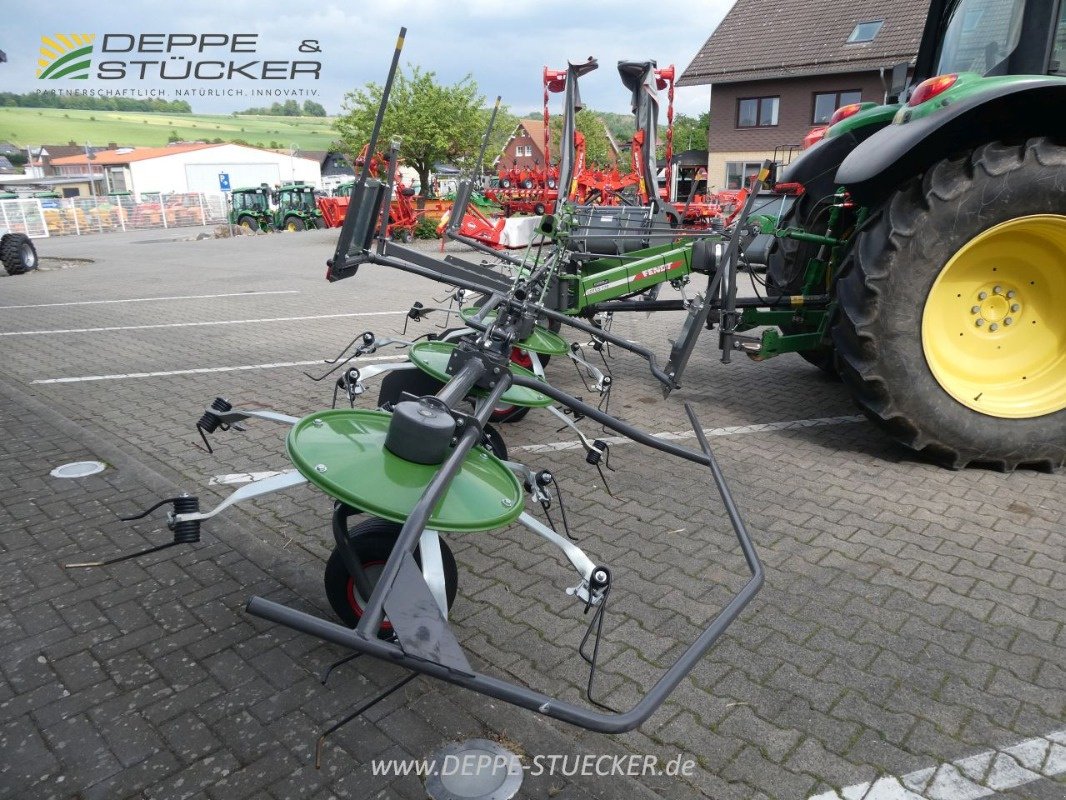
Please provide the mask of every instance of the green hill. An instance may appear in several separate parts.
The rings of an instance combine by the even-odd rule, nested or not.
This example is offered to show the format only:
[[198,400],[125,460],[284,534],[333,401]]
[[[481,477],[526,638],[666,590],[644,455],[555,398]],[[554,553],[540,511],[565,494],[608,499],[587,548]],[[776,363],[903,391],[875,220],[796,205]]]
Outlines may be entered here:
[[242,116],[81,110],[13,107],[0,107],[0,141],[9,141],[23,147],[42,144],[64,144],[71,140],[81,144],[87,141],[96,146],[103,146],[110,142],[133,146],[164,146],[173,132],[182,140],[242,139],[253,145],[270,146],[272,142],[285,149],[294,143],[300,150],[326,150],[336,137],[331,127],[332,119],[327,117]]

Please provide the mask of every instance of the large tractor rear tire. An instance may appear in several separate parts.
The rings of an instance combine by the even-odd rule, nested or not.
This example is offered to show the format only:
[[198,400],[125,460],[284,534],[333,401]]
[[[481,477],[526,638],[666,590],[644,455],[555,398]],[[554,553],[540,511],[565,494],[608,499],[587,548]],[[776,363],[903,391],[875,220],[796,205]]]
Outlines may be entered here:
[[838,285],[839,313],[832,332],[842,375],[862,411],[905,445],[956,469],[975,463],[1008,471],[1020,467],[1054,469],[1066,461],[1066,247],[1066,147],[1035,138],[1024,145],[987,144],[964,157],[939,162],[923,176],[908,182],[869,220],[846,258]]
[[38,265],[38,256],[32,240],[26,235],[19,233],[11,233],[0,238],[0,262],[9,275],[19,275],[36,269]]

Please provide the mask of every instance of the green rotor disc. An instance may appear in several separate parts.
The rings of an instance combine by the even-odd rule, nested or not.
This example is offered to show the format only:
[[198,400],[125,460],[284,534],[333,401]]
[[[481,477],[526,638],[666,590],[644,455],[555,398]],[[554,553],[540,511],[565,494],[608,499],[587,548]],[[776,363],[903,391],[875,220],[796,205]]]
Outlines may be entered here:
[[[456,347],[455,343],[436,341],[423,341],[415,344],[410,348],[409,355],[410,360],[432,377],[446,383],[452,378],[446,371],[452,352]],[[551,405],[553,401],[545,395],[532,389],[519,386],[512,386],[501,397],[500,404],[527,407],[546,407]],[[535,379],[534,373],[512,362],[509,366],[513,374]],[[472,393],[476,396],[483,396],[487,392],[476,388]]]
[[[531,335],[515,345],[527,351],[553,356],[564,355],[570,350],[565,340],[557,334],[540,325],[536,325]],[[470,307],[460,310],[460,317],[468,323],[478,312],[479,308]],[[494,311],[487,314],[484,321],[487,322],[495,318],[496,314]]]
[[[381,411],[338,409],[321,411],[304,418],[294,425],[288,436],[287,449],[294,466],[312,484],[330,496],[362,511],[398,523],[403,523],[438,471],[438,465],[421,465],[400,458],[383,447],[392,415]],[[519,516],[524,506],[523,490],[515,475],[497,458],[481,447],[475,447],[469,454],[432,515],[427,527],[440,531],[467,532],[491,530],[507,525]]]

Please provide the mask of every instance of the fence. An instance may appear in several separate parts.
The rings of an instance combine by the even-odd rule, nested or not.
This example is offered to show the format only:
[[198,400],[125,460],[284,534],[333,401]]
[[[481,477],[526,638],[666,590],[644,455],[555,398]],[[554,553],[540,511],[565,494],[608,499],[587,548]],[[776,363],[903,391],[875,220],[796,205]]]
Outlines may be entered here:
[[11,200],[0,200],[0,231],[6,231],[23,233],[33,238],[43,238],[49,236],[49,230],[47,226],[40,201],[36,199],[15,199]]
[[138,201],[132,196],[88,198],[83,197],[55,199],[11,200],[0,201],[0,218],[9,228],[26,232],[32,237],[74,235],[143,229],[155,229],[222,224],[227,221],[227,197],[220,193],[183,193],[185,194],[145,195]]

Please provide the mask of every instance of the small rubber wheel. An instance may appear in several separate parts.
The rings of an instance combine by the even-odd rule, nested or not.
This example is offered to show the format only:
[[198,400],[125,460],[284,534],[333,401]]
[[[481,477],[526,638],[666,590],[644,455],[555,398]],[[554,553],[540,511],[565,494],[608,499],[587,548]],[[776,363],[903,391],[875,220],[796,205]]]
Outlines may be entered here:
[[534,180],[527,178],[521,182],[521,188],[526,189],[530,189],[534,188]]
[[402,243],[407,244],[413,243],[415,237],[414,232],[411,228],[406,228],[401,231],[399,238]]
[[[402,526],[397,523],[377,518],[370,518],[349,529],[348,534],[353,547],[372,586],[376,583],[392,551]],[[327,597],[333,610],[346,626],[354,628],[361,617],[368,598],[363,597],[356,591],[354,578],[349,574],[339,550],[335,548],[327,561],[324,573],[324,585]],[[452,607],[456,596],[458,584],[458,570],[453,554],[444,540],[440,538],[440,546],[448,608]],[[379,638],[391,638],[393,634],[391,623],[384,619],[378,632]],[[414,554],[416,562],[421,566],[420,552],[416,547]]]
[[36,269],[38,265],[38,258],[36,250],[31,240],[25,234],[13,233],[4,236],[0,245],[0,261],[9,275],[19,275]]
[[534,213],[537,215],[543,215],[546,210],[544,203],[537,203],[534,207]]
[[499,180],[499,184],[500,188],[506,189],[511,187],[512,183],[511,183],[510,179],[504,178]]
[[547,188],[552,189],[557,188],[557,181],[553,178],[549,178],[547,181]]

